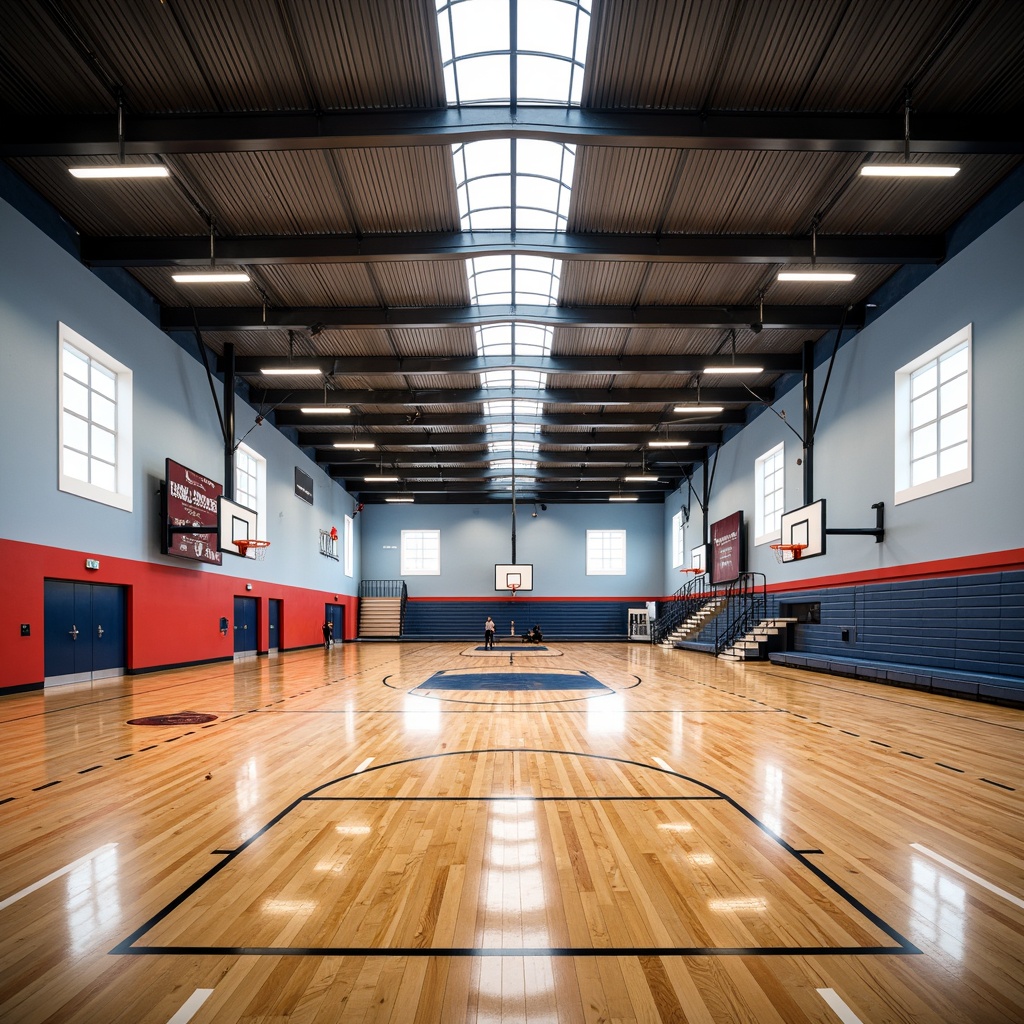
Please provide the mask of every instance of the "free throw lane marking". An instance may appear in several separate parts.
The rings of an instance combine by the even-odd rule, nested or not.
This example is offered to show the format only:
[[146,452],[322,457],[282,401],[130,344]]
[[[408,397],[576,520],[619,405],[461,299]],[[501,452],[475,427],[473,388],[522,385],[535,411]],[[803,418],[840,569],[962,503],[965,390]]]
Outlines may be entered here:
[[820,988],[816,990],[837,1016],[845,1024],[863,1024],[860,1019],[832,988]]
[[213,993],[213,989],[197,989],[181,1007],[168,1022],[168,1024],[187,1024],[209,996]]
[[0,902],[0,911],[24,897],[59,877],[72,871],[80,865],[117,847],[117,843],[111,843],[100,847],[88,854],[61,868]]
[[916,843],[912,843],[910,847],[929,857],[996,894],[1024,910],[1024,900],[1002,889],[952,861]]

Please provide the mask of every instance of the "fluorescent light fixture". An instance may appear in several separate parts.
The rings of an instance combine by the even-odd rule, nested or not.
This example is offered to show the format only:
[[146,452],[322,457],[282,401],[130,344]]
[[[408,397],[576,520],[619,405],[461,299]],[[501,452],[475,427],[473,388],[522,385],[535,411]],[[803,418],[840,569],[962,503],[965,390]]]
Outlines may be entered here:
[[356,450],[371,450],[376,448],[375,443],[363,442],[344,442],[342,443],[334,443],[333,446],[335,449]]
[[312,375],[320,375],[322,371],[318,366],[298,366],[294,367],[261,368],[261,374],[269,376],[289,376]]
[[388,497],[384,499],[388,503],[413,503],[415,498],[411,497]]
[[611,495],[608,500],[611,502],[634,502],[638,501],[638,496],[634,495]]
[[780,272],[777,276],[777,280],[781,282],[796,282],[800,281],[811,282],[848,282],[854,280],[856,276],[854,273],[821,271]]
[[172,274],[172,278],[175,282],[184,284],[245,283],[250,281],[249,275],[244,272],[235,272],[208,271],[204,272]]
[[645,475],[629,475],[622,478],[627,482],[657,482],[660,477],[653,475],[647,474]]
[[688,404],[684,405],[679,405],[674,407],[674,413],[719,413],[724,411],[724,407],[719,405]]
[[653,440],[648,443],[648,447],[655,448],[667,448],[686,447],[692,443],[688,440]]
[[961,167],[954,165],[920,164],[904,163],[891,164],[877,163],[870,163],[861,165],[860,172],[862,176],[873,177],[932,178],[949,178],[955,176],[959,171]]
[[763,367],[750,365],[739,365],[726,364],[718,366],[706,366],[703,371],[706,374],[758,374],[763,372]]
[[80,179],[156,178],[169,177],[169,170],[167,166],[160,164],[126,164],[110,166],[86,166],[69,168],[69,173],[73,176]]
[[316,406],[314,407],[301,407],[301,412],[305,414],[314,415],[351,414],[351,408],[340,406]]
[[398,476],[382,476],[367,476],[363,478],[365,482],[378,482],[382,483],[385,482],[392,483],[400,481]]

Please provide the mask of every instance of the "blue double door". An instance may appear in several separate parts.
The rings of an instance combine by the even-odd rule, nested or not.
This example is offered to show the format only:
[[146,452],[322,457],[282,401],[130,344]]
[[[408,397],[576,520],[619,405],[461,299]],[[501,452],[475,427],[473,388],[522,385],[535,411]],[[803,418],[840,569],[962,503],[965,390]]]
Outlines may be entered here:
[[59,580],[45,580],[44,585],[44,672],[46,684],[85,681],[123,673],[126,663],[126,601],[124,588],[119,586]]

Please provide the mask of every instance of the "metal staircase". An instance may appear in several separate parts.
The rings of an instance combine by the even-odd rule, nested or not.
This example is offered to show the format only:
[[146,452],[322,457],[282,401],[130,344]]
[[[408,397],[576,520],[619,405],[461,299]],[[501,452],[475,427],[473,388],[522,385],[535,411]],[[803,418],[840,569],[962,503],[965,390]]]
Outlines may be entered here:
[[788,649],[789,630],[798,620],[794,618],[767,618],[761,620],[756,626],[716,655],[719,659],[732,661],[765,660],[769,652]]
[[359,622],[358,635],[359,639],[390,638],[397,638],[402,635],[407,598],[407,589],[404,580],[363,580],[359,587]]

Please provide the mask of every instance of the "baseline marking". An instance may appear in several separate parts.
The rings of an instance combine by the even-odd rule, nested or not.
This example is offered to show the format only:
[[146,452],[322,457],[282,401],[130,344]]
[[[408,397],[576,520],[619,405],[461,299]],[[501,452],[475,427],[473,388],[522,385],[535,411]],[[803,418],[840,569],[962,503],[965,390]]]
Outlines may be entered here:
[[1019,907],[1024,909],[1024,900],[1004,890],[965,868],[917,843],[911,843],[911,847],[994,893]]
[[168,1024],[187,1024],[198,1010],[214,991],[213,989],[196,989],[168,1022]]
[[832,988],[818,988],[817,992],[835,1013],[843,1024],[862,1024],[861,1020]]
[[100,847],[90,853],[55,871],[43,878],[0,902],[0,910],[2,910],[57,878],[72,871],[80,865],[98,856],[115,848],[119,844],[111,843]]

